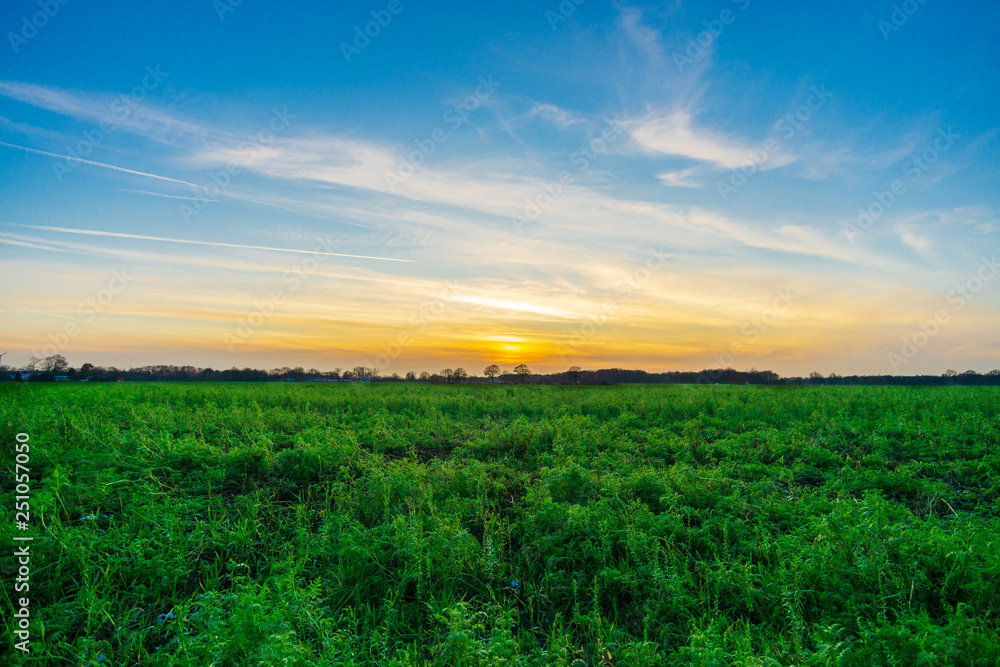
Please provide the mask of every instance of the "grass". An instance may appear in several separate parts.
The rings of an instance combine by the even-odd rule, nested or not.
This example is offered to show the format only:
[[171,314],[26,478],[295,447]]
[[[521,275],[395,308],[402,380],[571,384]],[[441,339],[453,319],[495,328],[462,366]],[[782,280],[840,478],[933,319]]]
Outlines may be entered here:
[[[1000,665],[1000,390],[989,388],[754,387],[636,386],[598,387],[210,384],[0,385],[0,426],[7,444],[21,431],[31,435],[33,643],[30,656],[15,655],[9,640],[16,561],[3,550],[5,633],[0,662],[39,665],[592,665]],[[13,544],[13,487],[4,486],[4,543]]]

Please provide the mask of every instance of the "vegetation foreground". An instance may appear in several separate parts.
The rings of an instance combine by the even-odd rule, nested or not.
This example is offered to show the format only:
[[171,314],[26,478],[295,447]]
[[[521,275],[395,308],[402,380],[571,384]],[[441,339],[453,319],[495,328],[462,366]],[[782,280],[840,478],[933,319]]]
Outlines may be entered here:
[[19,657],[10,637],[16,572],[13,484],[4,484],[3,610],[6,627],[0,662],[44,665],[860,665],[998,665],[1000,658],[1000,390],[993,388],[793,388],[661,385],[602,387],[222,384],[8,385],[0,387],[0,418],[10,474],[16,433],[31,436],[32,653]]

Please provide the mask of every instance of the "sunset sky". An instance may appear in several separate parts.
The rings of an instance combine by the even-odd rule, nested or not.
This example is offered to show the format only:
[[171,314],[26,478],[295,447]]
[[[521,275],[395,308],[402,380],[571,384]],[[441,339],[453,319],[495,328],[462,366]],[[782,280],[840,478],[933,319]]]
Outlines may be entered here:
[[484,3],[387,0],[359,3],[206,0],[157,3],[8,0],[0,9],[0,351],[6,364],[22,365],[33,355],[63,354],[71,364],[338,368],[374,364],[384,375],[461,366],[478,375],[485,365],[527,363],[533,371],[617,367],[653,370],[771,369],[781,374],[915,374],[1000,368],[1000,5],[994,2],[765,3],[759,0],[639,3],[586,0]]

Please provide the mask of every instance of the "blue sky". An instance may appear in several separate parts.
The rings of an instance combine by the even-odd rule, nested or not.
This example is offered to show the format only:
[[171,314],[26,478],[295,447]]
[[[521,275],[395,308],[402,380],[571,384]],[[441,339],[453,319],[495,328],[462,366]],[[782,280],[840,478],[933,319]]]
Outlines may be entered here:
[[1000,7],[988,2],[862,2],[773,6],[756,0],[630,4],[594,0],[476,5],[446,2],[286,3],[203,1],[154,6],[14,1],[0,8],[0,170],[0,251],[5,362],[22,365],[31,355],[64,354],[71,364],[336,367],[377,366],[385,373],[527,362],[537,371],[616,366],[654,369],[769,368],[785,375],[819,372],[913,374],[1000,368],[998,238]]

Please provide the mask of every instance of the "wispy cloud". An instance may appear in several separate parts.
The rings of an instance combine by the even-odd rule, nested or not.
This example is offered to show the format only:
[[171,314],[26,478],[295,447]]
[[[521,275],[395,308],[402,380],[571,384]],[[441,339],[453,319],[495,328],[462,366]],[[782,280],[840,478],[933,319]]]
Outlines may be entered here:
[[9,132],[17,133],[23,135],[48,139],[64,139],[63,135],[51,130],[20,122],[16,122],[4,117],[0,117],[0,129]]
[[[736,169],[748,162],[753,162],[752,153],[754,145],[715,133],[710,130],[696,126],[692,113],[688,110],[679,110],[653,112],[645,117],[626,124],[632,139],[648,152],[684,157],[707,163],[717,168]],[[760,165],[760,169],[771,169],[789,164],[797,158],[791,155],[779,153],[770,157],[765,164]]]
[[189,240],[94,230],[87,230],[19,224],[13,226],[52,232],[133,239],[195,245],[257,250],[330,256],[398,262],[412,262],[415,260],[327,252],[315,250],[305,250],[225,243]]
[[643,15],[640,9],[633,7],[623,7],[620,11],[620,24],[626,37],[640,49],[647,57],[651,66],[655,68],[662,66],[664,60],[660,38],[660,32],[643,23]]
[[207,202],[215,202],[220,200],[203,198],[168,194],[143,190],[124,188],[119,188],[120,191],[125,192],[154,196],[165,198],[180,199],[185,200]]
[[528,113],[528,116],[539,116],[547,119],[551,121],[561,128],[568,128],[574,125],[588,122],[586,118],[581,114],[568,110],[562,108],[556,105],[545,103],[536,103]]
[[664,185],[672,187],[699,188],[704,188],[703,184],[691,179],[702,172],[699,167],[693,167],[687,169],[676,171],[660,173],[657,177]]
[[932,259],[934,244],[930,239],[918,235],[914,229],[907,225],[896,225],[896,231],[900,239],[903,243],[914,251],[917,255],[927,259]]
[[124,331],[120,328],[70,317],[54,313],[33,309],[16,306],[9,304],[0,302],[0,306],[3,306],[26,312],[34,313],[67,320],[86,325],[91,325],[113,330]]
[[93,91],[69,91],[25,82],[11,81],[0,81],[0,95],[56,113],[97,124],[105,123],[160,142],[191,147],[206,140],[221,141],[232,141],[236,138],[230,133],[187,119],[166,112],[151,102],[134,100],[125,95]]

